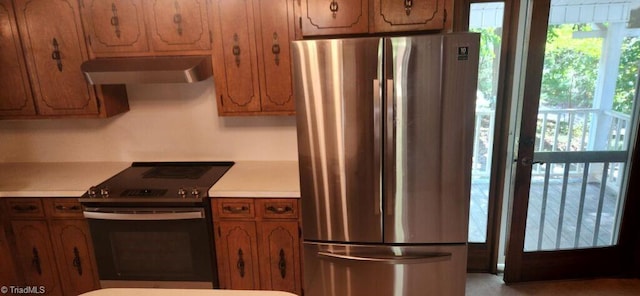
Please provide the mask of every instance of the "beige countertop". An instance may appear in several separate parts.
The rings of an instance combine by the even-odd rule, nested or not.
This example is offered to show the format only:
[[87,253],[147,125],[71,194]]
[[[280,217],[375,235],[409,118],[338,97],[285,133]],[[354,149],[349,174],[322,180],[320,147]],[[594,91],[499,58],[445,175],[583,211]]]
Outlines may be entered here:
[[107,289],[101,289],[81,294],[81,296],[137,296],[141,295],[150,296],[165,296],[182,295],[205,296],[269,296],[295,296],[295,294],[279,291],[266,291],[244,290],[219,290],[213,289],[209,290],[201,289],[162,289],[140,288],[111,288]]
[[96,185],[131,165],[131,162],[66,162],[62,163],[0,163],[0,197],[79,197],[90,187]]
[[[130,166],[131,162],[65,162],[63,163],[0,163],[0,197],[79,197],[90,187],[98,184],[126,168]],[[237,197],[258,198],[262,197],[277,198],[300,198],[298,164],[294,161],[239,161],[208,191],[211,197]]]
[[300,198],[300,193],[298,163],[295,161],[237,161],[215,185],[210,189],[209,194],[212,197],[224,197],[269,198]]

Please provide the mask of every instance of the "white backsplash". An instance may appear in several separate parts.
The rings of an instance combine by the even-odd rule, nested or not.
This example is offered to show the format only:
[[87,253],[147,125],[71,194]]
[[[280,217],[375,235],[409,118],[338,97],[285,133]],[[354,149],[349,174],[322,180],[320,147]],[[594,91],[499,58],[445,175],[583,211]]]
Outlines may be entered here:
[[218,117],[213,82],[209,80],[192,84],[163,84],[127,85],[130,111],[108,119],[0,120],[0,162],[60,162],[83,161],[143,161],[226,160],[297,160],[295,116]]

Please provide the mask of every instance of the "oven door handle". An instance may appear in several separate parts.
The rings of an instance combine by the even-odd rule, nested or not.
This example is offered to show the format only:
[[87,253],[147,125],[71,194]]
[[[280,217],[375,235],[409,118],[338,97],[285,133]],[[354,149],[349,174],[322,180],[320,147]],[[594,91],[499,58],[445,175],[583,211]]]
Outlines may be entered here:
[[172,220],[199,219],[204,219],[204,214],[202,211],[184,212],[156,213],[118,213],[98,212],[94,212],[84,211],[83,213],[85,218],[89,219],[108,220],[139,220],[143,221]]

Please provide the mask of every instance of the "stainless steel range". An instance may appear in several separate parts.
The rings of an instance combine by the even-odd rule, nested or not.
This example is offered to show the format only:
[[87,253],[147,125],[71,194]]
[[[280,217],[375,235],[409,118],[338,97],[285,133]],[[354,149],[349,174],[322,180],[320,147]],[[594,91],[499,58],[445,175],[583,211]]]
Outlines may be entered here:
[[210,288],[217,287],[217,277],[212,229],[211,209],[208,191],[225,173],[234,162],[135,162],[131,166],[105,181],[91,188],[79,199],[84,209],[84,215],[88,221],[94,246],[101,287],[155,287]]

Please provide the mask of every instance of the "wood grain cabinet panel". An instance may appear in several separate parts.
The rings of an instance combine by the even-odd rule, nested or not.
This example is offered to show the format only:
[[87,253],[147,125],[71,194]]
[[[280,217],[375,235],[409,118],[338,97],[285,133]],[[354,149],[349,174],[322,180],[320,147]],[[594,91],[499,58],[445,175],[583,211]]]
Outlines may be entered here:
[[25,51],[29,53],[27,57],[27,63],[37,110],[40,115],[98,115],[98,106],[94,89],[87,84],[80,70],[80,66],[88,57],[83,35],[77,0],[15,0],[15,6],[16,16]]
[[111,1],[97,0],[81,0],[82,17],[85,29],[90,48],[95,56],[112,53],[124,53],[147,52],[149,49],[144,20],[142,0],[115,0]]
[[11,118],[29,119],[36,118],[83,117],[106,117],[121,113],[129,110],[125,86],[121,85],[90,86],[86,81],[80,69],[80,65],[89,58],[81,21],[78,0],[0,0],[0,66],[0,112],[0,119]]
[[219,277],[221,288],[230,289],[254,289],[286,291],[302,295],[301,262],[300,256],[301,238],[298,201],[294,199],[279,199],[217,198],[212,200],[214,231],[216,232],[215,241]]
[[246,221],[219,221],[217,227],[218,234],[217,239],[217,256],[221,288],[228,289],[252,290],[260,288],[257,243],[257,237],[255,223]]
[[36,115],[35,106],[33,101],[24,57],[16,23],[13,6],[11,0],[0,0],[0,91],[0,116],[21,115]]
[[218,99],[218,114],[223,115],[237,115],[294,114],[294,109],[290,57],[290,42],[294,37],[294,24],[293,3],[289,0],[214,0],[212,18],[214,25],[213,39],[216,46],[213,51],[213,61],[214,77]]
[[15,236],[17,259],[17,263],[22,271],[22,280],[21,284],[32,286],[41,286],[45,287],[46,295],[63,295],[60,285],[60,281],[55,263],[53,248],[49,235],[49,230],[46,221],[36,220],[16,220],[10,222]]
[[9,211],[8,224],[12,230],[9,248],[13,256],[16,267],[15,278],[11,283],[29,286],[43,286],[47,295],[78,295],[99,288],[98,277],[90,234],[87,222],[83,219],[80,205],[76,198],[8,198],[3,201],[3,211]]
[[209,10],[207,1],[203,0],[155,0],[153,1],[144,1],[146,18],[146,21],[154,50],[159,51],[177,51],[200,50],[207,50],[211,49],[211,44],[208,11]]
[[333,0],[327,1],[301,0],[299,16],[300,28],[302,36],[340,35],[394,32],[437,31],[452,31],[452,20],[446,16],[453,13],[453,0],[410,0],[398,1],[376,0]]
[[93,255],[93,251],[88,226],[85,220],[75,219],[51,220],[51,237],[58,266],[63,290],[68,295],[77,295],[94,290],[99,286]]
[[279,221],[275,222],[269,221],[264,221],[260,223],[261,243],[260,247],[261,287],[267,290],[289,291],[301,295],[302,290],[300,286],[301,281],[300,266],[300,245],[299,230],[297,221],[291,221],[287,222]]
[[306,36],[321,35],[333,35],[350,34],[367,33],[369,28],[368,22],[369,18],[369,0],[334,0],[328,1],[302,0],[302,13],[300,19],[302,34]]
[[376,32],[410,31],[419,30],[442,30],[445,26],[445,0],[417,0],[395,1],[371,0],[373,4],[372,17],[373,19],[371,31]]

